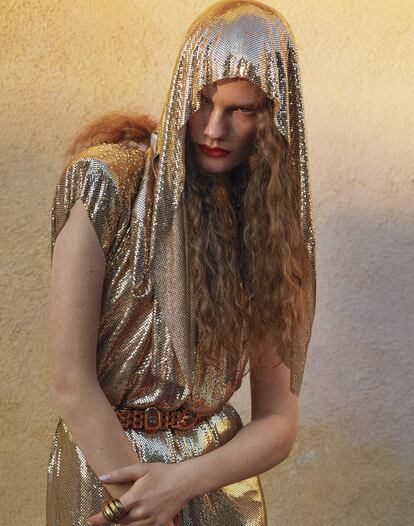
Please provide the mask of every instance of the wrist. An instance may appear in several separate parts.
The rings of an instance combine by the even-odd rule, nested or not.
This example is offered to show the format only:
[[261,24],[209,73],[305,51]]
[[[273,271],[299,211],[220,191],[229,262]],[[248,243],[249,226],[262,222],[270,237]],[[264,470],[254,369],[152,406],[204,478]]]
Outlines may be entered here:
[[186,477],[187,485],[187,492],[190,500],[196,497],[209,493],[212,489],[210,486],[211,480],[209,480],[203,469],[203,462],[205,459],[202,454],[201,456],[188,459],[180,463],[182,470],[182,476]]
[[203,478],[203,475],[200,471],[198,461],[197,463],[198,458],[194,457],[183,461],[176,464],[178,468],[181,479],[186,481],[186,492],[189,500],[204,494],[208,492],[205,482]]

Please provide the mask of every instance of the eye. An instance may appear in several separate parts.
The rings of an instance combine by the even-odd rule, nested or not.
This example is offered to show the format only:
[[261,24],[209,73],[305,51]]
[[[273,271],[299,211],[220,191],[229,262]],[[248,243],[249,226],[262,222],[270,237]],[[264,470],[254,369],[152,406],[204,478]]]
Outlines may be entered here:
[[239,111],[243,113],[248,115],[252,115],[254,114],[254,110],[250,108],[240,107],[236,110]]

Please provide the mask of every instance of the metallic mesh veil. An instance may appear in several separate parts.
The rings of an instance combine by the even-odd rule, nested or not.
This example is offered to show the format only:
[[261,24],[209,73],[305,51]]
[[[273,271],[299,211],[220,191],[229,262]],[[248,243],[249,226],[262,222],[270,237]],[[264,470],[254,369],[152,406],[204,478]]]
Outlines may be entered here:
[[[298,214],[309,257],[305,278],[305,327],[296,331],[294,351],[280,356],[290,370],[290,391],[299,396],[314,317],[316,298],[315,243],[302,93],[296,46],[292,32],[286,20],[271,7],[255,1],[221,1],[214,4],[198,16],[187,31],[176,62],[160,121],[148,150],[142,183],[134,204],[132,220],[132,231],[134,242],[131,266],[133,274],[134,294],[141,296],[153,294],[158,304],[158,340],[153,344],[161,350],[169,341],[179,362],[183,377],[183,384],[192,385],[192,374],[196,349],[194,301],[191,290],[191,268],[187,219],[183,202],[185,174],[185,126],[191,114],[199,108],[199,92],[203,86],[225,78],[244,78],[256,84],[275,104],[275,125],[289,143],[292,172],[299,189]],[[157,363],[157,374],[168,377],[168,364]]]

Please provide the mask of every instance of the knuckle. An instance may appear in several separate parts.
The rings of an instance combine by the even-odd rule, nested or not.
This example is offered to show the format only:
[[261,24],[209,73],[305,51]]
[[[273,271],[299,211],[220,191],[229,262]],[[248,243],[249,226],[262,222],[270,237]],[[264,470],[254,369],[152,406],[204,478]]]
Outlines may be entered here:
[[133,496],[131,501],[128,506],[130,509],[135,508],[141,505],[141,500],[139,496]]
[[145,519],[149,516],[148,515],[145,509],[141,506],[140,506],[134,510],[134,517],[132,518],[140,520]]

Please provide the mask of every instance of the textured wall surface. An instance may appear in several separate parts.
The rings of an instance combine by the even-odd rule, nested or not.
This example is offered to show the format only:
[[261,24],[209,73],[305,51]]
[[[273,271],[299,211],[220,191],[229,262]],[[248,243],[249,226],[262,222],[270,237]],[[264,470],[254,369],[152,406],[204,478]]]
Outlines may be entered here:
[[[317,243],[317,311],[300,403],[300,433],[289,459],[262,475],[269,516],[269,526],[408,526],[414,515],[413,334],[413,238],[412,63],[413,10],[411,2],[400,0],[354,1],[266,0],[288,18],[298,42],[308,134]],[[109,110],[135,109],[158,119],[182,35],[192,20],[211,1],[113,0],[3,0],[0,7],[1,223],[2,230],[1,315],[1,495],[9,510],[2,508],[0,523],[39,526],[45,523],[46,468],[57,415],[47,398],[47,346],[50,261],[49,243],[51,199],[64,162],[63,154],[71,138],[85,122]],[[248,378],[232,400],[247,424],[250,418]]]

